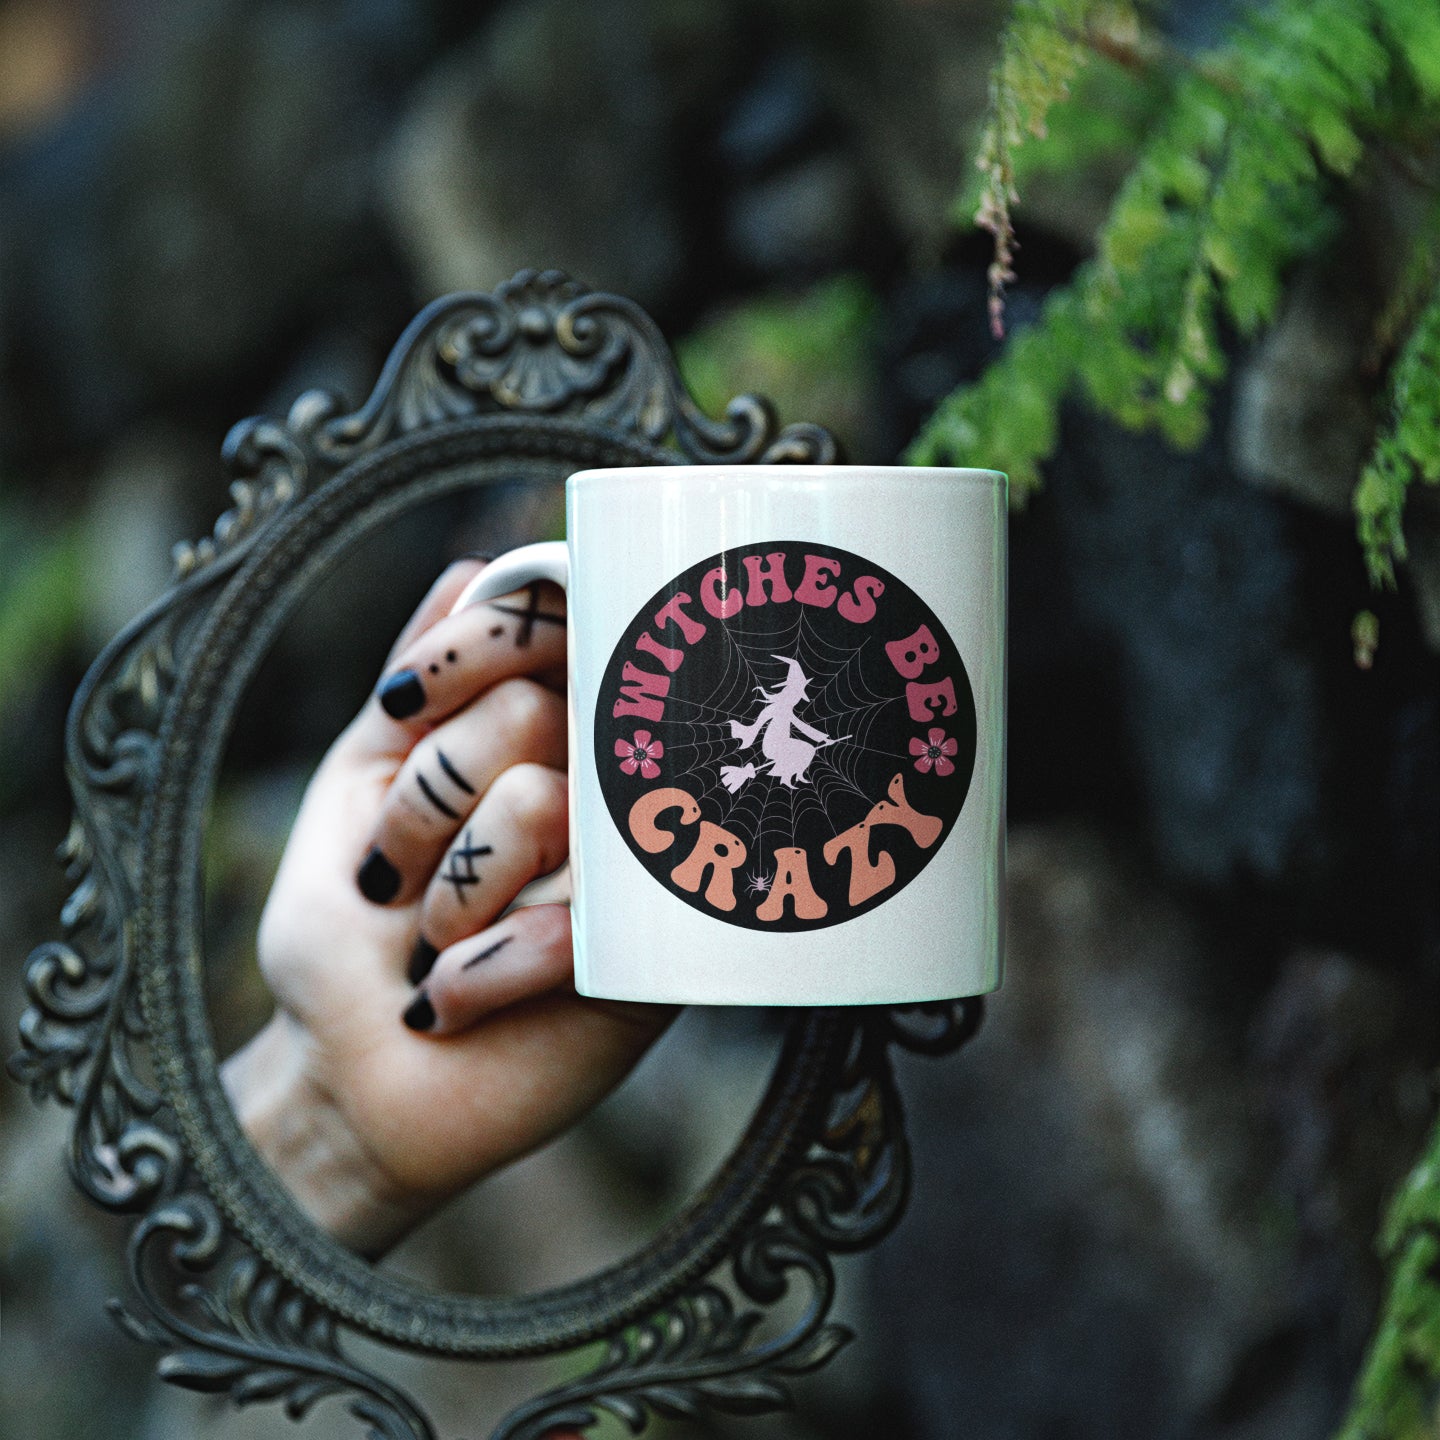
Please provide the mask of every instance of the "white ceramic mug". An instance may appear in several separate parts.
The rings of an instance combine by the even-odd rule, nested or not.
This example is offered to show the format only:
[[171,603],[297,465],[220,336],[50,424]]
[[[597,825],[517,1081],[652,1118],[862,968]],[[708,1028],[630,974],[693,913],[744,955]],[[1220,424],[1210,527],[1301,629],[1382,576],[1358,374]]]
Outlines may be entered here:
[[456,609],[548,579],[568,588],[569,789],[576,988],[585,996],[636,1001],[740,1005],[905,1004],[986,993],[1000,984],[1003,958],[1005,782],[1006,477],[993,471],[904,467],[704,465],[579,471],[567,483],[567,541],[525,546],[495,560],[464,590]]

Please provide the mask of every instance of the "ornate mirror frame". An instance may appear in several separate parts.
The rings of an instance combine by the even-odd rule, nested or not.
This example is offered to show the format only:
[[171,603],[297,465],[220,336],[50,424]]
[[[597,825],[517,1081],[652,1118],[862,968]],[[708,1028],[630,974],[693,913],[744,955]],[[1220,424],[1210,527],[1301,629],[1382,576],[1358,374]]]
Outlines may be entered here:
[[[420,313],[394,348],[370,399],[351,414],[324,392],[301,395],[285,419],[255,418],[234,428],[224,447],[234,505],[199,544],[178,546],[173,586],[103,651],[80,686],[69,714],[65,747],[76,815],[60,854],[75,888],[61,914],[61,939],[38,946],[25,965],[28,1002],[10,1072],[34,1093],[75,1107],[67,1160],[76,1185],[101,1208],[136,1216],[126,1245],[134,1296],[109,1308],[130,1335],[163,1351],[156,1369],[169,1382],[247,1402],[276,1400],[297,1420],[322,1398],[340,1394],[369,1432],[394,1440],[432,1440],[433,1426],[413,1399],[346,1354],[343,1329],[432,1354],[490,1360],[544,1354],[607,1341],[591,1371],[514,1409],[493,1432],[497,1440],[536,1440],[557,1428],[588,1429],[609,1413],[638,1434],[653,1416],[692,1417],[704,1408],[755,1414],[791,1404],[791,1378],[823,1366],[851,1336],[827,1317],[835,1289],[831,1256],[872,1246],[896,1223],[908,1196],[909,1158],[890,1047],[939,1056],[968,1041],[982,1018],[980,999],[906,1009],[796,1011],[761,1105],[734,1150],[701,1192],[640,1251],[586,1280],[517,1299],[434,1293],[374,1268],[318,1230],[248,1144],[223,1093],[204,1003],[200,844],[218,766],[239,701],[280,627],[333,563],[388,520],[441,493],[513,480],[553,486],[575,469],[614,464],[827,462],[838,456],[834,437],[814,424],[779,427],[768,403],[749,394],[732,401],[723,420],[706,418],[686,391],[657,327],[635,304],[553,273],[524,272],[491,293],[447,296]],[[799,1317],[766,1326],[766,1313],[799,1291]]]

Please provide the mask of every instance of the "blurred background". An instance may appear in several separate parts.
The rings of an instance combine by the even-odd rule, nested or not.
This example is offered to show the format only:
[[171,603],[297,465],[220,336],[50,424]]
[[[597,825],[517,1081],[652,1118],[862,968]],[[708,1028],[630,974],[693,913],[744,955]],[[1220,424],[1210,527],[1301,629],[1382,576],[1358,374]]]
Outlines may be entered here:
[[[801,1383],[798,1414],[709,1425],[714,1436],[1018,1440],[1308,1440],[1337,1424],[1380,1299],[1377,1222],[1434,1115],[1440,984],[1440,547],[1421,542],[1393,594],[1369,590],[1344,489],[1374,422],[1347,295],[1357,248],[1300,280],[1266,341],[1236,348],[1209,438],[1185,454],[1070,408],[1044,488],[1012,522],[1011,969],[979,1039],[956,1059],[901,1067],[918,1172],[911,1212],[890,1241],[843,1267],[840,1314],[862,1337],[831,1371]],[[25,954],[54,934],[67,889],[52,856],[69,822],[61,740],[68,697],[101,644],[169,583],[171,544],[203,534],[227,502],[218,446],[230,424],[320,385],[359,404],[412,312],[446,290],[491,288],[522,266],[557,266],[646,305],[678,350],[686,378],[712,413],[744,388],[771,394],[785,418],[831,425],[857,460],[895,461],[937,400],[995,358],[987,314],[988,245],[949,214],[970,169],[1003,13],[972,0],[0,0],[0,1033],[15,1036]],[[587,1126],[449,1209],[391,1261],[425,1283],[488,1293],[571,1279],[637,1244],[734,1142],[764,1082],[779,1030],[764,1017],[694,1012]],[[558,524],[554,499],[522,492],[413,516],[293,621],[246,701],[209,836],[210,981],[217,1043],[228,1051],[268,1013],[250,949],[255,919],[307,772],[373,683],[388,642],[447,554],[533,536]],[[123,1226],[80,1203],[63,1172],[64,1111],[0,1082],[0,1433],[38,1440],[280,1436],[294,1429],[265,1406],[239,1413],[151,1379],[152,1357],[109,1324],[103,1297],[122,1292]],[[1040,177],[1027,189],[1008,324],[1016,332],[1084,256],[1126,157],[1114,175]],[[474,1436],[560,1365],[509,1372],[388,1355],[378,1363],[427,1403],[443,1437]],[[1208,44],[1236,7],[1196,0],[1170,19],[1177,45]],[[1351,620],[1368,607],[1384,643],[1358,667]],[[359,1432],[324,1405],[307,1424],[318,1437]]]

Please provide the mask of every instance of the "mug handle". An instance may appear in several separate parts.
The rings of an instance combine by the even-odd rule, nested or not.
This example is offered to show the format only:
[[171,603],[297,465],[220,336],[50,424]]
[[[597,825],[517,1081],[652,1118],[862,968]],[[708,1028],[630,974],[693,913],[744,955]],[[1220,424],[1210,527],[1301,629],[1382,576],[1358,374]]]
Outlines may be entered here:
[[492,561],[464,587],[451,609],[450,614],[456,613],[470,605],[498,598],[539,580],[549,581],[568,589],[569,572],[568,549],[565,541],[551,541],[531,544],[510,551]]

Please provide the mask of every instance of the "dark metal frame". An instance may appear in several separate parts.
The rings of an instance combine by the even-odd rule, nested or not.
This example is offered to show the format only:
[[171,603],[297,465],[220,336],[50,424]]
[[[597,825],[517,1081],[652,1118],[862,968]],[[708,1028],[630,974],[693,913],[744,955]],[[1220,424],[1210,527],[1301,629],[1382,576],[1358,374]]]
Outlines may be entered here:
[[[25,967],[29,1001],[11,1071],[36,1094],[75,1106],[68,1161],[75,1182],[99,1206],[139,1216],[127,1243],[135,1299],[109,1307],[129,1334],[164,1351],[157,1369],[166,1380],[245,1403],[276,1399],[297,1419],[321,1398],[340,1392],[373,1432],[393,1440],[430,1440],[431,1424],[411,1398],[349,1358],[339,1342],[342,1327],[428,1353],[487,1359],[536,1355],[608,1341],[595,1369],[511,1412],[494,1433],[497,1440],[537,1440],[555,1427],[589,1428],[607,1411],[638,1433],[653,1415],[693,1416],[705,1407],[753,1414],[789,1405],[791,1378],[822,1366],[850,1337],[826,1318],[835,1291],[831,1255],[871,1246],[896,1223],[908,1196],[909,1154],[889,1056],[891,1046],[937,1056],[963,1045],[981,1021],[980,999],[912,1008],[796,1011],[763,1102],[731,1156],[689,1206],[634,1256],[575,1284],[512,1300],[433,1293],[374,1268],[313,1226],[246,1141],[223,1094],[203,1001],[199,842],[220,755],[239,701],[279,627],[334,562],[385,521],[439,493],[518,479],[552,485],[577,468],[610,464],[824,462],[837,458],[835,439],[817,425],[779,427],[768,404],[753,395],[732,400],[723,421],[704,417],[684,388],[655,324],[631,301],[591,291],[558,273],[523,272],[491,294],[449,296],[422,311],[396,346],[369,401],[349,415],[326,393],[304,394],[286,417],[239,424],[224,445],[234,504],[201,543],[177,548],[174,585],[101,653],[74,698],[66,746],[77,814],[61,853],[75,887],[61,917],[63,939],[38,946]],[[797,1319],[763,1322],[798,1286],[804,1299]]]

